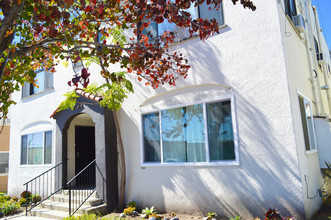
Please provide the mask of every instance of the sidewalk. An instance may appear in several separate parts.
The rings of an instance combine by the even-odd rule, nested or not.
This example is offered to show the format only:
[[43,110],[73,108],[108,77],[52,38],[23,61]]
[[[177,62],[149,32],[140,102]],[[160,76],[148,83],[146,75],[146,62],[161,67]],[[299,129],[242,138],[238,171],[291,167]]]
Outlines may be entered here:
[[49,218],[45,218],[33,216],[27,216],[26,217],[25,212],[12,216],[2,218],[1,220],[50,220]]

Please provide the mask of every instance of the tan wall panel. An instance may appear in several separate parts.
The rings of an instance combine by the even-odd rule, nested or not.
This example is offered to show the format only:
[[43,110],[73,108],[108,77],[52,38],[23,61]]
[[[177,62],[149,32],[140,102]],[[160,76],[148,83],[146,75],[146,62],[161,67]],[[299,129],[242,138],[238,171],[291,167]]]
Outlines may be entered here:
[[2,192],[6,191],[4,192],[7,192],[7,187],[8,177],[7,175],[5,176],[0,176],[0,191]]
[[[0,134],[0,151],[9,151],[9,144],[10,130],[10,126],[4,126],[2,132]],[[0,132],[2,128],[0,126]]]

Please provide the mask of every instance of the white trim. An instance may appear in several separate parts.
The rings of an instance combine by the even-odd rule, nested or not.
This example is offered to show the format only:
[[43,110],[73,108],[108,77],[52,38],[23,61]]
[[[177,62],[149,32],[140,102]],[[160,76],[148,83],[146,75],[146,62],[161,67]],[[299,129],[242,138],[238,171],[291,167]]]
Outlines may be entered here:
[[[140,154],[141,166],[142,168],[146,167],[165,166],[236,166],[240,165],[239,160],[239,152],[237,126],[236,114],[235,109],[235,103],[234,94],[229,94],[224,96],[209,98],[197,101],[166,106],[165,108],[161,108],[153,106],[141,108],[140,113],[141,123],[140,128]],[[162,132],[161,111],[171,109],[177,108],[194,105],[198,104],[202,104],[203,106],[204,129],[205,133],[206,157],[206,162],[173,162],[169,163],[163,162]],[[223,101],[230,101],[231,111],[232,126],[233,132],[235,160],[210,161],[209,153],[207,124],[206,109],[206,103],[221,102]],[[143,129],[143,114],[149,114],[152,113],[159,113],[160,135],[160,144],[161,162],[144,162],[145,158],[144,157]]]
[[[316,147],[315,149],[311,149],[312,146],[311,141],[312,141],[310,137],[309,138],[310,129],[308,125],[307,117],[306,113],[305,116],[307,125],[308,135],[309,145],[310,149],[308,151],[305,146],[306,155],[308,154],[312,154],[318,152],[318,148],[316,136],[315,125],[314,120],[314,116],[312,106],[311,104],[312,102],[309,98],[304,95],[299,91],[297,89],[297,93],[299,97],[300,96],[305,100],[309,102],[310,109],[311,113],[311,120],[313,129],[313,133],[315,146]],[[299,104],[299,110],[300,108],[300,102]],[[300,111],[300,116],[301,114],[301,109]],[[303,135],[305,135],[304,133],[303,131]],[[302,118],[301,121],[302,123]]]
[[[47,166],[53,166],[54,161],[53,157],[54,153],[54,133],[53,129],[43,129],[45,130],[36,131],[22,132],[20,135],[20,148],[19,167],[25,167],[38,166],[42,167]],[[43,135],[43,140],[42,159],[42,164],[28,164],[28,145],[27,148],[27,156],[26,161],[27,159],[27,164],[22,164],[22,138],[23,136],[27,136],[27,138],[29,134],[34,134],[36,133],[42,133]],[[52,160],[51,163],[49,163],[45,164],[45,142],[45,136],[46,132],[52,132],[52,136],[51,157]]]

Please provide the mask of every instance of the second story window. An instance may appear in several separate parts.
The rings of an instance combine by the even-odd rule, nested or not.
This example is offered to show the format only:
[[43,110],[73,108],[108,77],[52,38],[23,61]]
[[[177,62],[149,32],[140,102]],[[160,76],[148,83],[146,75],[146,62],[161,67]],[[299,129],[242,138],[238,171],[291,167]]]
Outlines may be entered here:
[[[142,33],[146,35],[150,35],[151,37],[155,37],[161,35],[166,31],[170,31],[175,33],[176,39],[175,39],[177,42],[186,39],[190,38],[190,35],[188,30],[177,26],[173,23],[171,23],[167,20],[166,20],[162,23],[158,24],[155,22],[151,22],[148,28],[143,31]],[[220,7],[221,6],[218,10],[214,9],[212,4],[209,5],[208,6],[206,2],[194,8],[194,4],[191,4],[191,6],[189,9],[185,10],[191,14],[192,20],[199,18],[206,19],[211,19],[215,18],[220,26],[224,24],[223,13],[223,8],[221,3]]]
[[33,86],[33,84],[31,83],[25,83],[22,89],[22,97],[24,98],[43,91],[53,88],[53,74],[45,70],[41,70],[37,72],[36,77],[35,79],[37,80],[36,83],[37,86]]
[[293,17],[297,15],[296,6],[295,0],[284,0],[285,7],[285,11],[287,15],[291,18],[292,21]]

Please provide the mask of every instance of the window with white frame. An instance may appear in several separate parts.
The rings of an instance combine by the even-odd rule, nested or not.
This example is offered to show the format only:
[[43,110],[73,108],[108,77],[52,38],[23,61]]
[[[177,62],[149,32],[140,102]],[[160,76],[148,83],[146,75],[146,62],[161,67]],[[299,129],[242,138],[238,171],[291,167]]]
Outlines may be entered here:
[[234,119],[232,109],[233,104],[230,97],[229,99],[220,101],[206,102],[180,107],[161,110],[155,112],[145,113],[142,115],[143,155],[143,163],[159,163],[163,164],[168,163],[212,163],[233,162],[237,161],[237,142],[234,133]]
[[[175,41],[178,41],[190,38],[190,34],[187,29],[180,27],[176,26],[174,23],[170,23],[167,19],[162,23],[158,24],[155,22],[151,22],[148,28],[144,29],[143,34],[148,35],[152,37],[154,37],[162,35],[165,31],[169,31],[174,32],[175,36]],[[220,26],[224,24],[223,13],[223,8],[221,3],[219,10],[215,9],[213,4],[208,5],[205,1],[203,4],[198,6],[199,7],[194,7],[194,3],[193,5],[192,3],[190,9],[184,10],[190,13],[193,20],[198,18],[207,19],[211,19],[215,18]]]
[[23,135],[22,134],[21,141],[21,165],[28,165],[47,164],[51,164],[52,162],[52,131],[46,131],[44,132],[40,132]]
[[35,78],[36,80],[36,86],[33,86],[33,84],[28,82],[24,83],[24,85],[22,89],[22,97],[24,98],[43,91],[53,88],[53,74],[48,71],[47,71],[44,69],[38,71]]
[[299,94],[299,103],[301,116],[303,131],[306,151],[316,150],[317,148],[315,132],[314,126],[313,115],[311,106],[311,102],[306,98],[303,96]]

